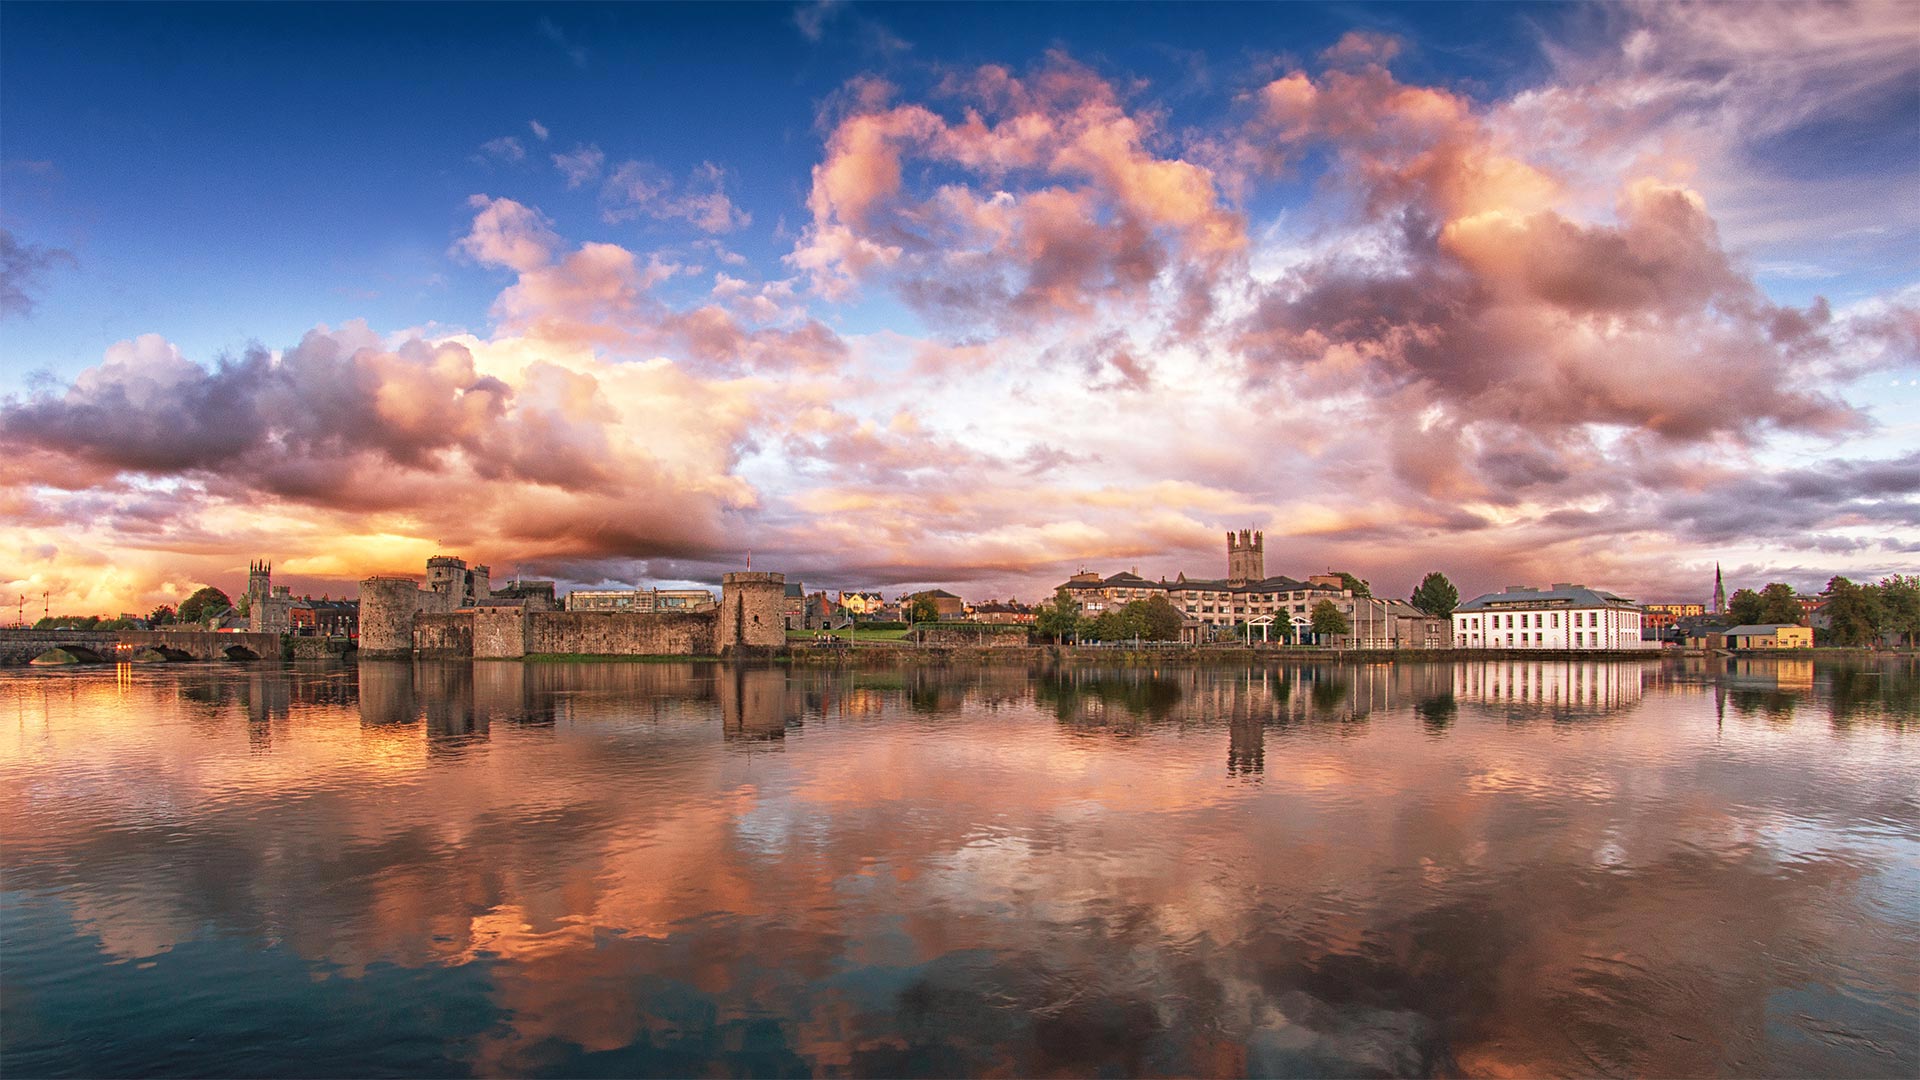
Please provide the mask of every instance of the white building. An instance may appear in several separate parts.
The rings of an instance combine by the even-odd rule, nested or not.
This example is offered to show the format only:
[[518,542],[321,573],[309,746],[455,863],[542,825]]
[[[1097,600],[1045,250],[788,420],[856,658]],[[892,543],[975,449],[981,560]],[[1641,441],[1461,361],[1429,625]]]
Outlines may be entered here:
[[1459,606],[1451,616],[1455,647],[1470,649],[1586,651],[1618,651],[1657,647],[1657,643],[1641,640],[1642,612],[1630,599],[1571,583],[1555,583],[1547,590],[1511,585],[1503,592],[1486,594]]

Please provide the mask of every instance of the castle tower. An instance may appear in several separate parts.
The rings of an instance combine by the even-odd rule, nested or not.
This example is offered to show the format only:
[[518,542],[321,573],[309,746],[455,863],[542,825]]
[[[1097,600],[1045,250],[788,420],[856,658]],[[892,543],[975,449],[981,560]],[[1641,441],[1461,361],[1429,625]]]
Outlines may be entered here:
[[748,571],[723,574],[720,607],[716,624],[715,652],[722,657],[769,654],[785,645],[785,581],[784,574]]
[[1716,562],[1715,582],[1712,611],[1716,616],[1726,613],[1726,598],[1723,579],[1720,565]]
[[247,594],[251,599],[251,603],[256,606],[269,597],[271,591],[270,582],[271,564],[264,560],[250,561]]
[[1264,579],[1264,539],[1261,531],[1242,529],[1237,535],[1231,531],[1227,533],[1228,575],[1228,585],[1240,585]]

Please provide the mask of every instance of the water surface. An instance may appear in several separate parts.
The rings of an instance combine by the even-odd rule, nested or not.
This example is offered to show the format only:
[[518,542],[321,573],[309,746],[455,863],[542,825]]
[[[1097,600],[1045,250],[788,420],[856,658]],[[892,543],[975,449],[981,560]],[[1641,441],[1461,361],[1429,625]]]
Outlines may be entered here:
[[808,671],[697,664],[188,665],[0,675],[0,1065],[5,1075],[1138,1075],[1920,1075],[1920,686],[1911,660],[1833,666],[1784,660],[1690,663],[1513,662],[1238,669]]

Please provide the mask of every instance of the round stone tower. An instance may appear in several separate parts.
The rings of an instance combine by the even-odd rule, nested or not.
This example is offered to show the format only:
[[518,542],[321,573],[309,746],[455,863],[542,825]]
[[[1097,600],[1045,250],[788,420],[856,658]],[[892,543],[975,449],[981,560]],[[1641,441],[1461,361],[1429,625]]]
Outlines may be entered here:
[[748,571],[723,574],[720,609],[716,627],[716,652],[723,657],[771,653],[785,646],[785,581],[782,573]]
[[413,616],[421,608],[419,584],[415,579],[403,577],[373,577],[360,582],[359,656],[369,659],[408,657],[412,656],[412,636]]

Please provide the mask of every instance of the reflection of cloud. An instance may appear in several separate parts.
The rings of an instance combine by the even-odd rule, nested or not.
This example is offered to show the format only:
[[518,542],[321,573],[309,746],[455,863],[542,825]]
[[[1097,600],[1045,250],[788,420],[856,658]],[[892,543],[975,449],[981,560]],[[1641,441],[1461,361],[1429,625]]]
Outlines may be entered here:
[[[12,889],[64,881],[76,927],[113,956],[200,963],[183,945],[208,935],[277,941],[330,978],[370,979],[378,965],[484,973],[494,1019],[468,1064],[489,1072],[586,1072],[587,1054],[628,1054],[688,1074],[721,1060],[749,1072],[846,1066],[880,1072],[1205,1071],[1221,1060],[1287,1072],[1714,1072],[1714,1048],[1757,1039],[1812,1073],[1869,1060],[1777,1041],[1755,941],[1792,952],[1812,971],[1845,956],[1854,980],[1898,977],[1868,957],[1896,957],[1871,866],[1913,823],[1905,758],[1837,753],[1827,724],[1714,726],[1713,697],[1687,676],[1608,711],[1614,723],[1569,725],[1472,707],[1437,734],[1416,707],[1463,682],[1453,665],[1081,673],[1066,717],[1020,669],[866,674],[688,665],[365,665],[357,681],[323,670],[236,675],[214,669],[0,684],[46,732],[0,744],[0,811],[10,823],[3,867]],[[728,742],[729,710],[771,716],[788,737],[775,755]],[[1250,721],[1262,732],[1263,783],[1242,784],[1220,762]],[[1886,1021],[1826,1003],[1818,1021],[1905,1051]],[[440,726],[487,721],[487,740],[436,755]],[[1089,729],[1074,718],[1091,702],[1135,721]],[[1346,686],[1331,714],[1301,688]],[[1500,678],[1533,687],[1539,672],[1520,664]],[[1838,669],[1820,669],[1815,693],[1831,693]],[[138,730],[118,722],[131,706],[151,720]],[[250,729],[265,724],[273,738],[248,752]],[[1665,1034],[1683,1018],[1693,1043]]]

